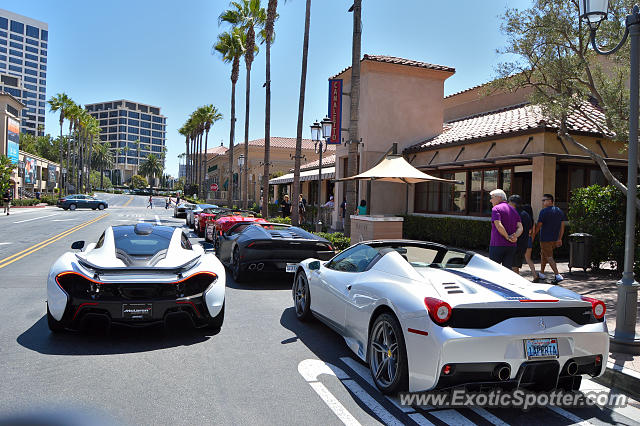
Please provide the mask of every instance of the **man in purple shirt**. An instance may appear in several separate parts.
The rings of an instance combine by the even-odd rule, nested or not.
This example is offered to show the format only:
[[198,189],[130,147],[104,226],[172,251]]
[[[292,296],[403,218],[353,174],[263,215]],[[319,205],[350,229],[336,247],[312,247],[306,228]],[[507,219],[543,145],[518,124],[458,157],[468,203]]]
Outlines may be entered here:
[[493,205],[491,219],[491,235],[489,251],[489,258],[511,270],[514,258],[516,250],[516,244],[518,237],[522,234],[523,229],[520,216],[516,210],[507,203],[507,197],[504,191],[499,188],[490,192],[490,200]]

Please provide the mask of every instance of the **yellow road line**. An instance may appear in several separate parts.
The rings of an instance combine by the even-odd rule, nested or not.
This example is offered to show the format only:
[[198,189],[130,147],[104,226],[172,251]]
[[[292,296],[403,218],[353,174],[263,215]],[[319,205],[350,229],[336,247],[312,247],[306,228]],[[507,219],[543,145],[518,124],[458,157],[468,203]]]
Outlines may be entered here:
[[6,258],[0,261],[0,269],[37,251],[69,235],[76,231],[94,223],[109,215],[108,213],[107,213],[100,216],[68,230],[62,233],[52,237],[42,242],[32,246],[20,252]]
[[134,198],[132,195],[130,198],[122,207],[127,207],[131,202]]

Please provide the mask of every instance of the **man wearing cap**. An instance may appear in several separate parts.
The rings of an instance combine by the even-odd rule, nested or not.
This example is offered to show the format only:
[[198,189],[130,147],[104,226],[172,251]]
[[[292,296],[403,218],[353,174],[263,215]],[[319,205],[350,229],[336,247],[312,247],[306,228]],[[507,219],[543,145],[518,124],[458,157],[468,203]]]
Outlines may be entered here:
[[323,207],[326,207],[332,209],[334,208],[334,197],[332,196],[330,196],[329,201],[324,204]]

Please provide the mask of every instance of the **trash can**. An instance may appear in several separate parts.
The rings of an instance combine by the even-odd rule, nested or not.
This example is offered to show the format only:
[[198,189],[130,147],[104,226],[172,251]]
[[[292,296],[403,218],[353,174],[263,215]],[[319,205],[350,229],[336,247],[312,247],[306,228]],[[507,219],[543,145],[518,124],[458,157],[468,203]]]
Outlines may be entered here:
[[585,233],[575,233],[570,235],[569,236],[570,253],[569,268],[569,272],[571,273],[571,267],[583,268],[585,272],[587,268],[591,267],[591,251],[592,235]]

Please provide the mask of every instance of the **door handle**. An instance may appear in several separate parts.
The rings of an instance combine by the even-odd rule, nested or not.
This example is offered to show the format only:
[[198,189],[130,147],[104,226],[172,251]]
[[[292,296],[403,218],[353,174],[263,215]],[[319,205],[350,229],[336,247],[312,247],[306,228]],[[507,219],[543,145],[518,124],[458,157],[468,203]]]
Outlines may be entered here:
[[352,286],[353,285],[347,285],[346,289],[349,291],[351,290]]

